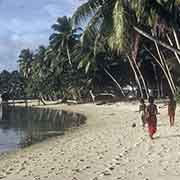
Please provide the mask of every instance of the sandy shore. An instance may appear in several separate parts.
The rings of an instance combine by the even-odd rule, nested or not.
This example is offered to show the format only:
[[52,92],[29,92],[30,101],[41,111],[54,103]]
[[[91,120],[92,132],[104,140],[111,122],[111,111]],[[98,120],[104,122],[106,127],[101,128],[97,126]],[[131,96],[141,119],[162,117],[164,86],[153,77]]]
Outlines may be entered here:
[[[87,124],[75,130],[67,132],[64,136],[56,137],[10,154],[1,156],[0,161],[0,179],[15,180],[101,180],[180,180],[180,123],[179,119],[180,115],[179,109],[177,109],[176,122],[173,128],[169,127],[166,107],[160,109],[160,114],[158,117],[158,130],[155,141],[150,140],[147,134],[147,130],[142,128],[138,113],[135,112],[138,108],[137,104],[127,103],[117,103],[110,105],[104,105],[98,106],[93,104],[77,105],[52,105],[48,108],[69,110],[87,115]],[[136,123],[136,127],[132,127],[132,123]]]

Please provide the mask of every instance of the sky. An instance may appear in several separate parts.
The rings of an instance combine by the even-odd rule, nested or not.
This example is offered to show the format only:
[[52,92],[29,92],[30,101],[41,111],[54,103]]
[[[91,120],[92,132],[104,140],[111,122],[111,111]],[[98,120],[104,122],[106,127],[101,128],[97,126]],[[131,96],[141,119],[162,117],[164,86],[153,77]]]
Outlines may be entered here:
[[25,48],[36,49],[40,45],[47,45],[49,36],[52,32],[51,27],[52,23],[53,25],[56,21],[57,17],[62,16],[71,16],[76,9],[84,0],[28,0],[30,1],[24,0],[0,0],[0,72],[4,69],[11,71],[18,69],[17,63],[18,55],[20,52],[20,50]]

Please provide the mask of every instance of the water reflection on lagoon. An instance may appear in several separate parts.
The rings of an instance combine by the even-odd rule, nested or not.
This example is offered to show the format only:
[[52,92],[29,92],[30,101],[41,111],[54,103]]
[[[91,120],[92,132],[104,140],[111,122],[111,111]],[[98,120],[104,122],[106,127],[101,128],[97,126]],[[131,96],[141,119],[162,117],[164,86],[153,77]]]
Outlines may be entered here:
[[43,109],[27,108],[15,107],[4,106],[0,105],[0,152],[10,151],[18,148],[27,146],[45,139],[52,136],[55,136],[64,134],[65,130],[73,127],[77,127],[85,123],[86,119],[85,116],[79,114],[63,111],[57,110]]

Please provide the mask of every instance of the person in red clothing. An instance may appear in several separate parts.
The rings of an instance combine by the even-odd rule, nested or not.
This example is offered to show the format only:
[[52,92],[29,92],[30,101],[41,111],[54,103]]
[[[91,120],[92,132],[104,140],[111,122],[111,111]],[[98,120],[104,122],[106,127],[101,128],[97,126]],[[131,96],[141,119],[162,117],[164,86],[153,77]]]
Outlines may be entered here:
[[154,103],[154,99],[153,97],[149,97],[149,104],[147,105],[146,112],[146,119],[148,126],[148,130],[150,138],[153,139],[153,135],[156,133],[157,129],[157,120],[156,116],[158,113],[157,107]]
[[176,102],[173,96],[170,96],[168,104],[168,112],[170,125],[171,126],[175,125],[174,124],[175,115],[176,107]]

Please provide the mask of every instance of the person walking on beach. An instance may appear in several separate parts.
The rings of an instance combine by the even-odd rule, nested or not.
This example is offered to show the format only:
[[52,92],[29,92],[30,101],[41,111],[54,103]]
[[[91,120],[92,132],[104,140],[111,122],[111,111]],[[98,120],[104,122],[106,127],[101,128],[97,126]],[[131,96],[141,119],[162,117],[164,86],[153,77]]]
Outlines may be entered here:
[[140,100],[139,110],[140,116],[142,123],[143,129],[145,127],[146,121],[145,115],[146,107],[146,103],[145,105],[144,100],[142,97]]
[[153,139],[153,135],[156,133],[157,129],[157,119],[156,115],[158,114],[157,106],[154,103],[154,99],[153,97],[149,97],[149,103],[146,109],[146,119],[148,126],[148,130],[150,138]]
[[176,102],[173,96],[171,96],[169,97],[168,108],[168,113],[170,125],[172,127],[174,124],[175,116],[176,106]]

